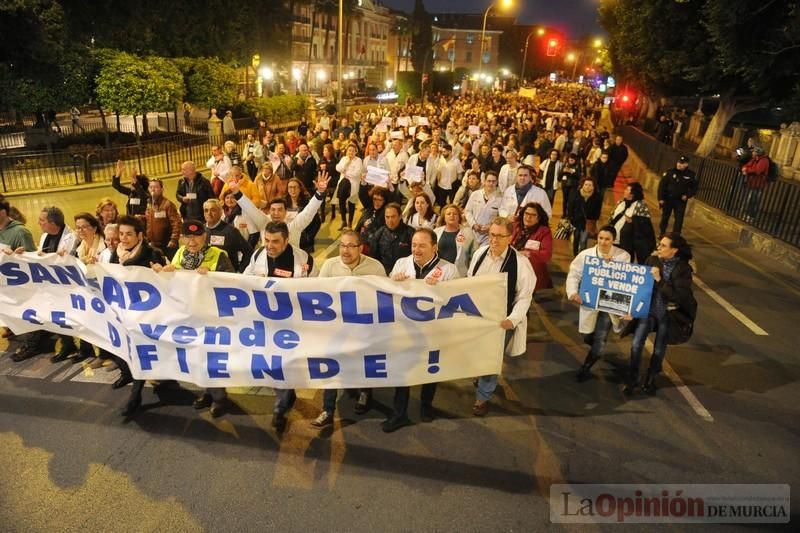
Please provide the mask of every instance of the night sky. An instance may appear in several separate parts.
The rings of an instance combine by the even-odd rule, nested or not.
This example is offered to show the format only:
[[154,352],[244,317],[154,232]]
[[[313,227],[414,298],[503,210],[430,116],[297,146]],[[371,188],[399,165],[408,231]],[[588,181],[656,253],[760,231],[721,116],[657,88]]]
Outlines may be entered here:
[[[602,29],[597,21],[597,8],[600,0],[514,0],[515,6],[512,11],[517,14],[518,18],[517,22],[521,24],[542,24],[560,29],[565,32],[568,38],[573,39],[579,38],[586,34],[595,35],[604,35]],[[455,8],[462,13],[483,13],[493,0],[425,0],[425,5],[428,12],[437,13],[454,12]],[[413,9],[414,0],[380,0],[384,5],[410,13]]]

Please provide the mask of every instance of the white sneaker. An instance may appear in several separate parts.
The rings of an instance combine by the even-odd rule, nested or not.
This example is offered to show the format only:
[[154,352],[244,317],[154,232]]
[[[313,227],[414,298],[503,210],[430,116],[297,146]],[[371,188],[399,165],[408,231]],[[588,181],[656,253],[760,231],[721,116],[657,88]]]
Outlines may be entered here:
[[333,415],[323,410],[317,418],[311,422],[311,425],[315,427],[324,427],[333,424]]

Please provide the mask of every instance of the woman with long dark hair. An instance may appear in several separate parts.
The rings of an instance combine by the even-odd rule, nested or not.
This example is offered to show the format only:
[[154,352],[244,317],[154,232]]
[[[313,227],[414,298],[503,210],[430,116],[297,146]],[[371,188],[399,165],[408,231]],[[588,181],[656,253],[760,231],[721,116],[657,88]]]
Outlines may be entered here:
[[543,289],[553,288],[553,284],[547,266],[552,257],[553,245],[552,233],[549,227],[549,218],[541,205],[535,202],[529,202],[519,210],[519,214],[514,224],[514,230],[512,236],[512,247],[527,257],[536,275],[536,285],[533,292]]

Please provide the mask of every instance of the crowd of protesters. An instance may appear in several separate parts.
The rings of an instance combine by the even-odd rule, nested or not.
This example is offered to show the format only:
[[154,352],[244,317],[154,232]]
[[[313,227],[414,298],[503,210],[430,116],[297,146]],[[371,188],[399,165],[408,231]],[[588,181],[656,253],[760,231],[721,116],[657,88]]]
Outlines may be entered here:
[[[566,286],[567,298],[581,304],[577,289],[585,255],[650,264],[658,278],[651,317],[635,326],[629,394],[637,387],[641,345],[649,332],[656,331],[657,357],[643,384],[652,394],[665,348],[665,309],[679,296],[687,301],[685,280],[692,272],[669,262],[690,260],[690,248],[677,232],[662,239],[655,256],[656,238],[641,185],[629,183],[621,200],[614,206],[611,191],[628,154],[623,140],[600,125],[602,99],[592,90],[578,85],[541,85],[534,98],[502,93],[436,97],[424,103],[377,107],[348,118],[324,115],[313,125],[304,120],[297,131],[278,137],[265,125],[240,146],[232,138],[213,149],[205,165],[184,161],[175,198],[166,198],[161,180],[146,178],[120,162],[111,185],[126,199],[100,198],[94,213],[78,213],[70,225],[59,208],[49,207],[40,212],[38,222],[43,234],[37,247],[24,225],[24,216],[0,200],[0,245],[7,251],[72,254],[85,263],[105,262],[164,271],[176,270],[237,272],[244,275],[289,277],[379,275],[395,280],[424,279],[433,282],[497,272],[509,273],[508,316],[499,326],[505,330],[505,354],[524,354],[528,312],[535,293],[554,287],[548,269],[554,250],[554,217],[573,226],[571,252],[575,255]],[[135,381],[123,359],[62,334],[52,361],[84,362],[95,368],[121,369],[114,389]],[[602,350],[608,330],[618,317],[580,307],[580,332],[589,336],[590,352],[577,377],[583,381]],[[20,346],[11,358],[19,362],[53,349],[51,335],[35,332],[19,336]],[[339,254],[316,265],[314,255],[318,232],[326,224],[339,231]],[[408,424],[409,387],[396,389],[392,412],[382,427],[387,433]],[[476,396],[472,412],[484,416],[499,376],[483,376],[476,380]],[[225,413],[225,389],[209,389],[196,399],[195,408],[210,408],[214,417]],[[278,390],[272,425],[282,430],[295,397],[292,390]],[[325,391],[322,413],[311,424],[321,427],[332,423],[337,391]],[[434,420],[435,383],[422,387],[421,420]],[[133,416],[141,403],[142,382],[136,381],[123,415]],[[373,391],[360,390],[356,396],[356,413],[369,411]]]

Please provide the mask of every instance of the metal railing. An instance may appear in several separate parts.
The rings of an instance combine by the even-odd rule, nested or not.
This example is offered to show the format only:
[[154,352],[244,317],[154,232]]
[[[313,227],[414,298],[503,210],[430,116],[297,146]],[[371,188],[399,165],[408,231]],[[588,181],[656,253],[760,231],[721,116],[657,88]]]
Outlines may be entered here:
[[782,179],[769,183],[762,189],[749,189],[739,168],[735,162],[702,157],[673,148],[669,145],[659,142],[651,136],[632,126],[624,126],[617,129],[631,149],[651,171],[659,174],[674,166],[680,156],[687,156],[690,160],[689,168],[696,172],[699,184],[697,199],[776,238],[800,248],[800,182]]
[[[37,151],[18,152],[0,156],[0,190],[5,193],[35,191],[51,188],[81,185],[100,182],[110,182],[116,169],[116,161],[122,160],[137,169],[139,174],[156,177],[177,173],[184,161],[194,161],[199,171],[204,172],[206,160],[211,156],[211,141],[207,135],[177,134],[173,136],[139,143],[108,148],[85,146],[66,151],[53,152]],[[254,129],[237,129],[237,143],[240,150],[248,134],[256,134]],[[277,134],[294,129],[294,125],[272,130]],[[213,144],[223,144],[221,138]]]

